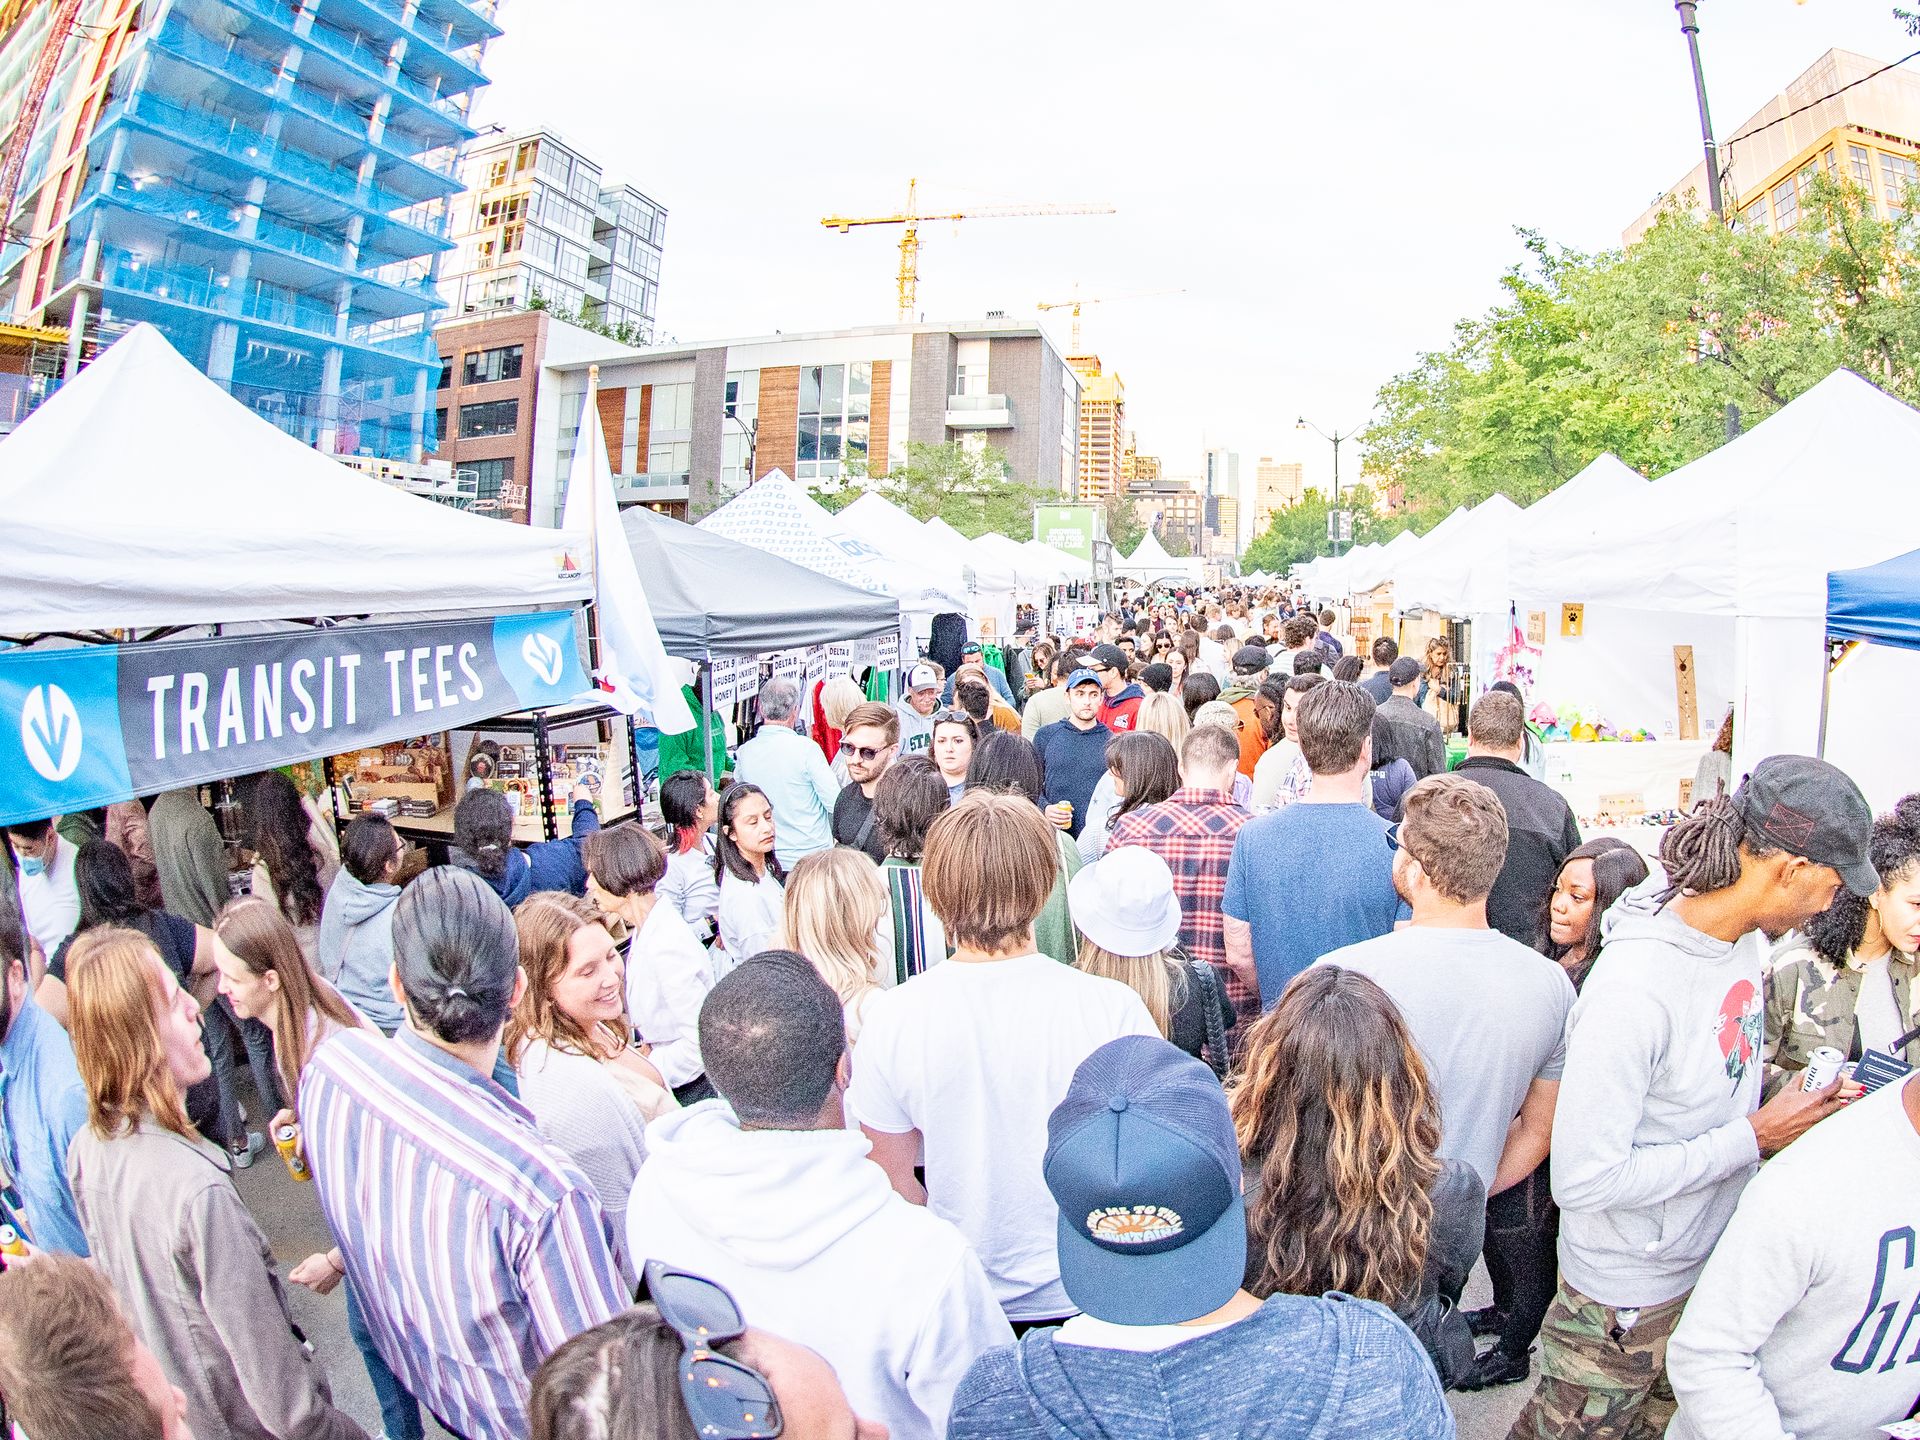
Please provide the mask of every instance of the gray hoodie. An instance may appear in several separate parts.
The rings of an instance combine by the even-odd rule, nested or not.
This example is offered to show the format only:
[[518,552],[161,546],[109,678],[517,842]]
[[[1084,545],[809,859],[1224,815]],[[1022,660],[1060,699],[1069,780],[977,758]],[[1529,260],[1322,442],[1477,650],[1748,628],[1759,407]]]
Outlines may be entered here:
[[400,1025],[403,1013],[391,986],[393,908],[401,892],[398,886],[384,883],[362,884],[343,865],[328,889],[319,925],[317,947],[319,966],[325,978],[370,1022],[389,1035]]
[[1677,1298],[1691,1289],[1759,1162],[1757,1138],[1747,1118],[1759,1103],[1762,1073],[1763,937],[1756,931],[1731,944],[1704,935],[1654,899],[1666,882],[1657,874],[1616,902],[1603,919],[1603,948],[1569,1017],[1566,1059],[1551,1142],[1553,1196],[1563,1211],[1559,1248],[1563,1280],[1586,1296],[1612,1308],[1646,1306]]

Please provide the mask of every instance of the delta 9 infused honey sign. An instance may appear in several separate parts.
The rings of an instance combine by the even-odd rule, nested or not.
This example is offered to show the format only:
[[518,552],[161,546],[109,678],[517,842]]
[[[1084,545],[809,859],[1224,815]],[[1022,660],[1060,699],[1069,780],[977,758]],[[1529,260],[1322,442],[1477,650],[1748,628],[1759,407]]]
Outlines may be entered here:
[[0,654],[0,771],[9,778],[0,800],[0,824],[94,808],[119,800],[483,720],[511,711],[561,703],[588,691],[570,611],[400,625],[345,626],[181,642],[16,651]]

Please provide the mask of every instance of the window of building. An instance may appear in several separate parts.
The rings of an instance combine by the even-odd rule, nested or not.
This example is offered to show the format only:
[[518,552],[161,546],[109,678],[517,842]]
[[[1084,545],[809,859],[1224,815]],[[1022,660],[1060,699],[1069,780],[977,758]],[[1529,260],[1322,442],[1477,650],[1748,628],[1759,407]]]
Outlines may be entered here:
[[539,145],[535,159],[535,170],[538,175],[553,182],[564,190],[569,181],[573,165],[572,157],[557,145]]
[[1794,179],[1789,179],[1774,187],[1771,195],[1775,230],[1783,233],[1792,229],[1796,225],[1798,216],[1798,190]]
[[440,407],[435,409],[435,441],[444,442],[447,437],[448,410],[444,407]]
[[583,286],[589,269],[589,254],[583,247],[569,243],[562,243],[559,248],[555,272],[563,281]]
[[507,457],[496,459],[468,461],[457,467],[462,473],[471,472],[476,482],[475,498],[477,502],[500,502],[511,489],[514,476],[514,458]]
[[1829,178],[1837,178],[1838,171],[1834,147],[1827,147],[1822,154],[1822,162]]
[[1848,149],[1852,178],[1872,191],[1872,171],[1870,153],[1867,148],[1859,145],[1849,145]]
[[550,270],[557,262],[559,238],[552,230],[537,227],[532,230],[525,252]]
[[649,447],[647,471],[652,474],[689,474],[691,469],[691,441],[653,442]]
[[461,406],[459,432],[461,439],[485,438],[510,435],[516,432],[519,402],[516,398]]
[[450,387],[453,364],[451,360],[443,361],[437,388],[444,391]]
[[479,206],[478,223],[482,226],[491,226],[523,219],[526,208],[526,198],[523,194],[507,198],[485,201]]
[[657,384],[652,387],[652,397],[649,425],[650,433],[690,430],[693,387],[691,381],[671,384]]
[[467,353],[464,357],[462,384],[469,385],[517,379],[522,375],[523,345],[514,345]]
[[508,178],[509,168],[509,158],[503,155],[490,163],[486,183],[489,188],[504,184]]
[[1889,216],[1895,216],[1906,212],[1909,189],[1920,183],[1920,164],[1910,157],[1882,151],[1880,155],[1882,184]]
[[519,145],[515,153],[513,170],[516,175],[523,174],[536,163],[539,148],[538,141],[526,141]]
[[989,363],[990,341],[985,339],[960,340],[956,347],[956,369],[954,394],[962,396],[990,394],[989,377]]
[[797,479],[824,479],[839,477],[847,464],[864,464],[868,458],[871,407],[872,371],[869,361],[846,365],[803,367],[800,371],[797,460]]

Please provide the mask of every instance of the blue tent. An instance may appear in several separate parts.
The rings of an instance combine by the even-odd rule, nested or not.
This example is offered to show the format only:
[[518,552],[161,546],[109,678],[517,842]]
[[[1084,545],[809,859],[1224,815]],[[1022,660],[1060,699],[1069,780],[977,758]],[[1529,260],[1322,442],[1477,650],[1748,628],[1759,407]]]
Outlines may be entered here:
[[1828,574],[1827,631],[1833,638],[1862,640],[1909,649],[1920,649],[1920,549],[1867,567]]

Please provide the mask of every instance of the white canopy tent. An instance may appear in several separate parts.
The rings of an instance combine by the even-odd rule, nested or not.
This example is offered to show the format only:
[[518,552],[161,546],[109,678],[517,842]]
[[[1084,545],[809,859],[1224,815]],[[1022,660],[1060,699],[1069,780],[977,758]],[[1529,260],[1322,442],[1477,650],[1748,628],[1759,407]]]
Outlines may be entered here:
[[1031,552],[1028,545],[990,531],[972,541],[976,548],[986,551],[1012,570],[1016,592],[1023,598],[1030,600],[1042,595],[1047,588],[1060,581],[1059,566]]
[[1115,563],[1115,576],[1140,580],[1150,585],[1158,580],[1183,580],[1196,585],[1201,581],[1201,562],[1195,558],[1179,559],[1171,556],[1154,533],[1149,529],[1132,555]]
[[1415,546],[1420,543],[1421,537],[1411,530],[1404,530],[1348,566],[1346,579],[1350,589],[1355,594],[1369,591],[1392,578],[1393,566]]
[[879,493],[867,491],[844,509],[830,516],[840,527],[858,539],[866,542],[896,565],[911,568],[934,588],[956,597],[968,594],[968,578],[961,560],[931,546],[919,521]]
[[[1645,502],[1636,509],[1550,536],[1531,536],[1513,558],[1514,589],[1595,606],[1632,607],[1661,614],[1719,618],[1731,624],[1736,774],[1774,751],[1812,753],[1817,743],[1824,665],[1825,582],[1828,572],[1866,565],[1920,543],[1920,415],[1851,372],[1839,370],[1745,434],[1649,486]],[[1702,703],[1702,729],[1715,722]]]
[[151,325],[137,325],[0,442],[0,514],[5,516],[5,546],[0,548],[0,633],[83,632],[368,615],[504,612],[579,602],[592,591],[587,536],[500,522],[413,496],[311,449],[250,411],[189,364]]
[[1038,540],[1029,540],[1020,547],[1042,567],[1050,569],[1057,583],[1071,583],[1077,580],[1090,580],[1092,575],[1091,563]]
[[1395,606],[1401,610],[1423,609],[1454,617],[1470,616],[1494,608],[1505,609],[1505,564],[1507,539],[1522,512],[1507,496],[1497,493],[1464,513],[1459,512],[1430,534],[1429,541],[1386,566],[1386,577],[1393,582]]

